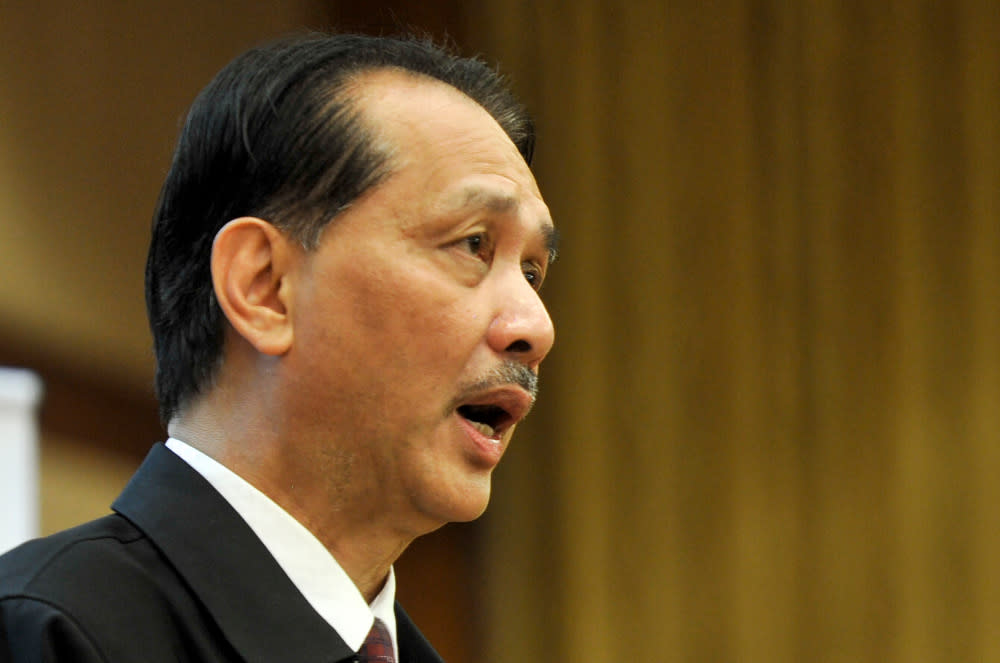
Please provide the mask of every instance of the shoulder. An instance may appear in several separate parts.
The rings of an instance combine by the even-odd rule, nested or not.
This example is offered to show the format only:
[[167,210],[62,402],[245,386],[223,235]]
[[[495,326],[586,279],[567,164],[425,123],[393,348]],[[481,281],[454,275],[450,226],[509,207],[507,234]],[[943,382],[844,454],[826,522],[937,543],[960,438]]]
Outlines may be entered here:
[[110,574],[117,575],[137,568],[132,561],[137,557],[148,556],[150,545],[142,534],[123,518],[115,514],[50,536],[29,541],[0,557],[0,602],[12,598],[47,598],[54,601],[67,600],[74,595],[86,591],[93,591],[95,584]]
[[76,663],[104,662],[109,660],[98,644],[85,628],[63,611],[41,599],[16,596],[0,598],[0,661],[14,663],[22,661],[72,661]]
[[112,515],[48,537],[31,541],[0,557],[0,661],[38,660],[42,652],[49,652],[40,660],[135,661],[173,660],[181,631],[203,621],[198,604],[163,556],[146,536],[120,515]]

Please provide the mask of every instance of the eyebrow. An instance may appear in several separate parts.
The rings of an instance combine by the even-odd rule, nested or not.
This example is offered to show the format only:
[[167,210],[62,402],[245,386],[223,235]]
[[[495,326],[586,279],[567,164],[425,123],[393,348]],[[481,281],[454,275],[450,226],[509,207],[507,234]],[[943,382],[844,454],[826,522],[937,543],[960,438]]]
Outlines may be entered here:
[[[498,214],[510,212],[519,206],[519,201],[515,196],[499,193],[476,187],[471,187],[464,190],[464,195],[458,205],[459,209],[471,207],[481,207]],[[548,264],[550,265],[556,261],[559,255],[560,232],[551,222],[547,221],[542,224],[541,231],[548,256]]]
[[546,223],[542,229],[544,239],[548,254],[548,264],[550,265],[558,259],[559,255],[559,247],[561,234],[557,228],[550,223]]
[[459,203],[458,207],[463,209],[470,207],[482,207],[487,209],[492,212],[501,213],[508,212],[516,208],[519,204],[518,199],[513,196],[487,190],[477,186],[473,186],[464,190],[464,195]]

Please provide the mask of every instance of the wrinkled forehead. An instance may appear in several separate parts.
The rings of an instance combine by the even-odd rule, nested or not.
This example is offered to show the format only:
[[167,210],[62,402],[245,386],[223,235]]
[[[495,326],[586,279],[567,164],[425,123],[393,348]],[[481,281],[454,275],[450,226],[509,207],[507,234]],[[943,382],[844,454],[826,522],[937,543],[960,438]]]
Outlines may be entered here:
[[378,146],[389,158],[389,175],[371,194],[394,205],[412,209],[416,206],[430,213],[447,213],[466,208],[480,208],[494,212],[512,212],[536,223],[551,226],[551,220],[531,170],[518,149],[497,121],[475,101],[445,83],[408,72],[388,70],[369,73],[356,83],[358,109]]
[[402,69],[384,68],[355,74],[350,84],[350,91],[361,116],[375,136],[383,141],[383,147],[399,158],[406,147],[431,151],[434,146],[440,146],[439,152],[477,147],[494,158],[501,155],[513,165],[523,166],[524,174],[534,180],[529,167],[509,136],[485,108],[459,90],[437,79]]

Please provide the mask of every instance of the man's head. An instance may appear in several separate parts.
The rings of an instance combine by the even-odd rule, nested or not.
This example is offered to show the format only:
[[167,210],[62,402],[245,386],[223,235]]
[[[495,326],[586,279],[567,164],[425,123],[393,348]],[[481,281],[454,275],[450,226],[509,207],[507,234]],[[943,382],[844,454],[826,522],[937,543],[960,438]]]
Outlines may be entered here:
[[[148,298],[158,357],[158,385],[165,414],[185,434],[210,428],[263,490],[317,532],[343,527],[343,517],[406,539],[449,521],[476,518],[488,502],[491,475],[516,425],[532,405],[538,366],[551,347],[554,331],[538,291],[555,251],[555,230],[527,163],[532,143],[530,124],[491,71],[475,61],[456,60],[423,43],[332,36],[253,52],[219,75],[193,109],[158,211],[148,267]],[[362,61],[345,71],[341,60]]]
[[361,73],[393,68],[440,80],[469,96],[493,116],[530,164],[534,141],[533,123],[496,73],[479,60],[458,58],[427,41],[350,35],[316,35],[279,42],[249,51],[231,62],[200,94],[190,109],[155,213],[146,273],[146,296],[157,361],[156,387],[163,421],[169,421],[184,404],[209,386],[222,356],[223,320],[212,291],[208,262],[215,235],[229,220],[243,216],[260,216],[300,240],[308,248],[314,247],[324,226],[391,172],[392,147],[379,140],[360,116],[355,97],[355,85]]

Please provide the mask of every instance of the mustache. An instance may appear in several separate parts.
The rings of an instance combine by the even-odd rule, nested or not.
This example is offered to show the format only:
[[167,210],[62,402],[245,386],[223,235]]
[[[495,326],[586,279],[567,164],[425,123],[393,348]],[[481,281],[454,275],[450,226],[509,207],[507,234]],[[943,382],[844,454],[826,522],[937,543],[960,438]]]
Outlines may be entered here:
[[456,400],[453,409],[476,394],[493,389],[513,385],[519,386],[530,395],[532,407],[537,399],[539,384],[539,379],[535,372],[519,362],[508,360],[488,371],[478,380],[463,385],[459,390],[459,396]]

